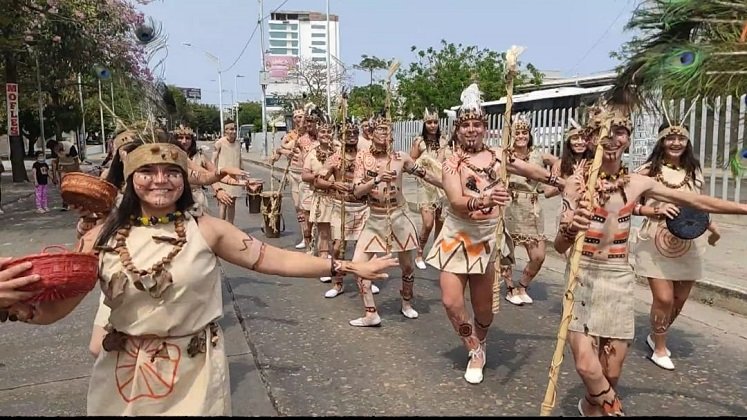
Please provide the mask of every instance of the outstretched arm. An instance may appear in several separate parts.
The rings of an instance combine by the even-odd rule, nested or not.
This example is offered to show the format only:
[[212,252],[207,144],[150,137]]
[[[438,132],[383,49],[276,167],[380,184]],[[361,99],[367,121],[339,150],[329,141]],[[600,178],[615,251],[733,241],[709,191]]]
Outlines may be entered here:
[[675,204],[681,206],[686,206],[695,208],[709,213],[720,214],[738,214],[742,215],[747,214],[747,205],[743,204],[719,199],[702,194],[686,191],[680,191],[669,188],[663,185],[651,178],[642,176],[637,174],[631,174],[631,178],[635,177],[640,178],[640,182],[644,184],[645,188],[643,192],[646,196],[657,200]]
[[564,180],[561,178],[552,174],[546,169],[533,164],[527,163],[520,159],[514,159],[513,162],[509,159],[506,163],[506,168],[509,173],[519,175],[551,186],[563,188]]
[[210,216],[205,215],[200,218],[199,227],[208,244],[217,256],[229,262],[260,273],[288,277],[314,278],[333,275],[335,270],[344,273],[353,273],[367,279],[384,279],[388,277],[382,270],[398,265],[396,260],[390,256],[385,258],[372,260],[372,264],[340,261],[336,265],[334,260],[312,256],[305,253],[289,251],[266,244],[259,240],[248,235],[230,223]]

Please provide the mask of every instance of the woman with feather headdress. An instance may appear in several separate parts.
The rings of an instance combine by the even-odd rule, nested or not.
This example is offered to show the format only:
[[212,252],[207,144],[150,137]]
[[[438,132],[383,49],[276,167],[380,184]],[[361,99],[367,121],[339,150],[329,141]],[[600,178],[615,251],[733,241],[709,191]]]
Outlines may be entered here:
[[[415,138],[409,155],[416,163],[435,176],[441,178],[442,155],[441,150],[446,146],[446,140],[441,134],[441,129],[439,125],[438,112],[432,112],[426,107],[423,116],[423,125],[421,135]],[[441,216],[444,194],[443,190],[423,181],[418,179],[418,187],[423,193],[422,200],[419,200],[418,205],[421,214],[422,222],[419,237],[419,245],[415,261],[416,266],[425,271],[426,265],[423,259],[424,248],[427,243],[432,230],[437,237],[443,224]]]
[[[679,210],[677,206],[648,199],[638,212],[646,218],[640,229],[633,251],[635,256],[635,271],[637,275],[648,279],[653,298],[650,314],[651,331],[646,340],[653,353],[650,358],[657,366],[669,370],[674,369],[670,351],[666,347],[667,332],[682,309],[696,280],[702,279],[702,256],[704,252],[704,238],[680,239],[671,234],[666,226],[665,219],[677,216]],[[665,187],[683,191],[702,192],[703,178],[699,162],[694,155],[687,125],[673,124],[667,120],[660,128],[657,142],[646,162],[635,172],[654,179]],[[714,246],[720,237],[714,222],[707,227],[711,232],[708,243]]]
[[[469,359],[464,377],[468,383],[479,384],[483,379],[483,371],[486,361],[486,337],[493,318],[493,284],[495,276],[495,257],[504,260],[513,258],[509,237],[502,249],[496,250],[496,232],[500,214],[499,207],[509,204],[510,196],[499,177],[502,149],[488,147],[484,143],[487,130],[487,117],[481,107],[481,94],[477,85],[472,83],[461,95],[462,104],[457,114],[455,129],[459,145],[454,154],[443,163],[442,184],[450,205],[444,209],[445,219],[443,227],[426,258],[426,262],[441,271],[440,282],[443,304],[448,317],[469,353]],[[529,164],[518,158],[505,163],[508,172],[545,182],[554,180],[548,171],[541,167]],[[474,314],[474,327],[465,306],[464,294],[468,283],[471,296],[471,303]]]
[[[83,252],[98,252],[100,285],[105,296],[105,305],[112,309],[108,318],[109,329],[91,374],[87,400],[87,414],[94,416],[180,415],[185,416],[225,416],[231,413],[230,380],[223,333],[218,323],[223,314],[219,258],[260,273],[291,277],[314,278],[327,274],[350,273],[376,280],[387,278],[384,271],[396,265],[393,258],[382,258],[360,263],[332,260],[295,253],[268,245],[246,234],[228,222],[191,209],[193,201],[188,180],[188,156],[178,145],[157,142],[152,138],[126,155],[124,167],[125,187],[122,201],[105,223],[86,233],[77,246]],[[87,296],[83,294],[76,297],[33,305],[18,303],[3,309],[12,319],[39,325],[53,324],[66,316]],[[297,263],[287,264],[291,258]]]
[[[544,215],[539,200],[542,189],[540,182],[517,176],[510,176],[508,186],[513,200],[505,209],[505,221],[507,229],[515,246],[523,245],[527,253],[529,260],[522,274],[521,279],[515,287],[512,277],[513,265],[501,265],[501,275],[507,288],[505,299],[515,305],[531,304],[533,301],[526,291],[530,283],[541,269],[546,254],[544,228]],[[511,131],[513,136],[510,154],[513,159],[519,159],[531,164],[541,167],[550,167],[555,164],[558,159],[554,156],[534,148],[531,123],[525,114],[519,114],[514,118]]]

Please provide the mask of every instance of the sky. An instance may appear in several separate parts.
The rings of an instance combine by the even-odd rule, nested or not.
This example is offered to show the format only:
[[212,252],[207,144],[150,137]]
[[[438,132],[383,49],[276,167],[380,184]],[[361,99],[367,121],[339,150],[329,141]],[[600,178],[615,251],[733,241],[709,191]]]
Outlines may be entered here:
[[[504,52],[512,45],[520,45],[526,48],[519,61],[530,63],[542,71],[560,72],[563,76],[586,75],[613,70],[618,62],[608,56],[633,36],[624,28],[639,0],[329,0],[330,13],[338,15],[340,20],[341,59],[348,66],[358,63],[362,54],[399,60],[403,67],[416,58],[411,46],[421,48],[438,47],[441,40]],[[218,88],[216,64],[201,51],[208,51],[221,61],[224,105],[230,103],[232,94],[241,101],[260,100],[259,72],[261,67],[260,30],[250,37],[257,24],[260,0],[156,0],[138,8],[161,23],[168,38],[168,54],[162,72],[167,83],[183,87],[201,88],[203,103],[218,103]],[[326,12],[326,0],[263,0],[264,16],[275,10],[302,10]],[[355,70],[353,80],[355,85],[367,84],[367,73]],[[185,42],[193,44],[192,48],[184,46]]]

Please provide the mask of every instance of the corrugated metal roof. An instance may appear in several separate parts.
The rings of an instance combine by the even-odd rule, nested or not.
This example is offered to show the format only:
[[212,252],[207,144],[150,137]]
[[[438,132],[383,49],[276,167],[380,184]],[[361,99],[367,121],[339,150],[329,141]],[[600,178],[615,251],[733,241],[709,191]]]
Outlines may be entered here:
[[[521,94],[517,94],[512,97],[514,103],[527,102],[555,98],[577,96],[604,92],[612,88],[613,85],[607,85],[603,86],[593,87],[588,88],[572,87],[564,87],[534,91]],[[483,107],[497,105],[501,105],[506,103],[506,97],[502,97],[500,100],[484,102],[481,104]],[[459,105],[450,108],[451,110],[455,110],[459,109]]]

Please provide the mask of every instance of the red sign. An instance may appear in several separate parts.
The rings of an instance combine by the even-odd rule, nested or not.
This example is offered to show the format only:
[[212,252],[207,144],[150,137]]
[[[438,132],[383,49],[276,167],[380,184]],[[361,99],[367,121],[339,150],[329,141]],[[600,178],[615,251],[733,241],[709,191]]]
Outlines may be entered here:
[[281,56],[265,55],[265,69],[268,73],[269,81],[276,83],[285,81],[289,76],[290,72],[296,69],[299,60],[298,57],[292,56]]
[[9,136],[20,136],[19,114],[18,103],[18,99],[19,93],[18,88],[18,84],[12,83],[6,83],[7,115],[8,113],[8,132]]

